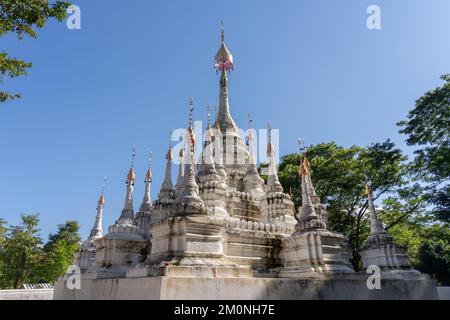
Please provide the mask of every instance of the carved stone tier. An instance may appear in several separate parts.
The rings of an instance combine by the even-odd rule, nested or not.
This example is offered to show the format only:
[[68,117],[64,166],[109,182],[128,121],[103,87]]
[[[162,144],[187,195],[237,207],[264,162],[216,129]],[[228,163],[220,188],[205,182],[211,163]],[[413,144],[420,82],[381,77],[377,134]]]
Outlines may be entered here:
[[224,217],[229,216],[225,208],[226,207],[227,193],[227,187],[225,183],[221,180],[217,181],[204,181],[199,183],[199,194],[205,204],[210,210],[213,215]]
[[363,268],[366,269],[371,265],[375,265],[379,267],[383,270],[395,269],[400,270],[410,270],[411,268],[406,252],[406,247],[398,245],[394,243],[391,236],[384,232],[382,233],[369,236],[363,249],[359,252],[362,258]]
[[224,253],[224,236],[226,224],[224,219],[212,215],[208,215],[206,207],[193,206],[189,208],[183,207],[183,213],[152,225],[152,252],[145,263],[128,272],[128,277],[154,276],[161,275],[172,277],[185,276],[195,276],[211,277],[217,275],[235,277],[246,277],[251,276],[251,268],[247,266],[242,267],[228,259]]
[[149,234],[150,227],[149,227],[151,219],[151,213],[149,212],[138,212],[136,215],[135,220],[138,230],[139,234],[145,239],[149,239],[150,237],[150,232]]
[[141,261],[141,250],[145,247],[147,243],[139,233],[139,229],[134,225],[122,225],[116,224],[109,227],[109,233],[102,238],[95,241],[96,251],[96,259],[95,266],[96,278],[109,277],[121,277],[125,276],[128,269]]
[[291,199],[289,195],[282,192],[267,192],[262,200],[259,207],[260,207],[262,218],[263,223],[283,223],[294,227],[297,222],[294,216],[295,209],[294,208],[294,204]]
[[284,266],[280,273],[280,277],[296,277],[301,278],[306,277],[319,278],[326,274],[347,272],[355,272],[350,268],[348,246],[346,238],[342,235],[334,233],[325,230],[319,231],[299,233],[295,233],[291,236],[282,240],[282,253],[284,262]]
[[225,252],[228,258],[239,265],[246,266],[251,266],[253,271],[253,275],[258,277],[271,274],[274,277],[274,271],[270,269],[281,266],[280,250],[281,246],[281,239],[289,235],[294,231],[293,227],[285,224],[266,224],[255,221],[243,220],[233,217],[227,220],[227,226]]

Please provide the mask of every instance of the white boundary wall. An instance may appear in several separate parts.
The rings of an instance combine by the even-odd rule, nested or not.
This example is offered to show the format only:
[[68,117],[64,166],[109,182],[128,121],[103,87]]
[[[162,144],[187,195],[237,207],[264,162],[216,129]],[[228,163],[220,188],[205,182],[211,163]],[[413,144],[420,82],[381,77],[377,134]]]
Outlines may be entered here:
[[0,300],[53,300],[53,288],[51,289],[31,289],[27,290],[23,289],[4,290],[0,290]]
[[437,287],[438,295],[440,300],[450,300],[450,287]]

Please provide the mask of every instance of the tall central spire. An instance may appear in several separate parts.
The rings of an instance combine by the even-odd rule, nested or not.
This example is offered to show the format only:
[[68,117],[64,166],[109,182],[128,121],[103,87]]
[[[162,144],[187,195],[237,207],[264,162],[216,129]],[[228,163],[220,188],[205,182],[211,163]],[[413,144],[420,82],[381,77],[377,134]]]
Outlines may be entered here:
[[238,130],[235,123],[231,116],[229,108],[228,89],[227,71],[230,72],[233,68],[233,57],[231,53],[226,46],[224,38],[224,33],[223,22],[222,20],[221,39],[221,45],[215,57],[215,66],[216,72],[221,71],[220,84],[220,94],[219,109],[217,117],[217,122],[220,127],[221,131],[225,133],[229,129],[234,130]]

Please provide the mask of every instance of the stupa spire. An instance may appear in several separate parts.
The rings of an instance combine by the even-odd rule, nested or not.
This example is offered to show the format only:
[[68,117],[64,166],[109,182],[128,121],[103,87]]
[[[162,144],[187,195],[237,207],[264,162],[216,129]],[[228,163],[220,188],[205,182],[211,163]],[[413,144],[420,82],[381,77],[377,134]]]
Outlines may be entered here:
[[214,158],[213,151],[213,139],[214,135],[213,131],[211,127],[210,118],[210,108],[208,105],[207,110],[207,126],[206,130],[205,135],[204,147],[202,151],[202,159],[200,167],[199,178],[201,182],[214,180],[220,180],[220,177],[217,172],[215,168]]
[[[172,182],[172,176],[171,171],[173,155],[172,152],[172,144],[170,139],[168,150],[166,154],[166,166],[164,179],[158,197],[161,199],[172,199],[173,197],[174,190]],[[173,131],[172,129],[170,136],[171,137],[172,137]]]
[[303,140],[298,139],[299,143],[300,153],[303,153],[300,158],[299,175],[301,182],[302,202],[302,206],[299,208],[298,217],[299,222],[296,227],[297,231],[300,232],[321,229],[326,229],[326,225],[325,221],[327,218],[327,214],[324,206],[320,203],[319,199],[315,194],[310,175],[311,175],[310,164],[303,144]]
[[254,156],[253,144],[252,121],[251,116],[252,115],[248,114],[248,133],[247,137],[248,153],[249,157],[248,160],[248,164],[246,174],[244,178],[245,191],[250,193],[257,197],[262,196],[264,192],[262,188],[264,181],[260,176],[257,169],[257,165],[256,160]]
[[277,170],[275,160],[275,154],[274,147],[272,141],[272,129],[270,123],[268,123],[268,136],[267,155],[269,158],[269,170],[267,183],[269,192],[283,192],[283,189],[280,182],[279,182]]
[[123,209],[120,218],[115,222],[118,224],[133,224],[134,219],[133,198],[133,194],[135,178],[134,163],[136,154],[135,151],[135,145],[133,145],[129,171],[126,180],[126,185],[127,185],[125,201]]
[[233,68],[233,57],[231,53],[226,46],[224,38],[224,33],[223,22],[222,20],[221,27],[221,45],[215,57],[215,64],[214,64],[216,72],[221,72],[220,83],[220,91],[219,110],[217,116],[217,122],[222,132],[226,133],[227,129],[237,130],[236,124],[232,118],[230,112],[229,107],[228,88],[227,71],[230,72]]
[[187,134],[186,138],[187,146],[187,151],[188,162],[185,167],[185,174],[183,184],[183,188],[177,199],[178,202],[191,205],[192,204],[203,204],[203,200],[199,196],[199,188],[196,182],[195,171],[194,159],[195,141],[195,137],[193,129],[193,103],[192,98],[190,98],[189,105],[189,125]]
[[102,190],[101,194],[98,200],[97,207],[97,211],[94,225],[92,229],[91,230],[90,235],[88,239],[88,241],[92,241],[103,236],[102,221],[103,208],[105,203],[104,190],[105,192],[106,177],[104,177],[103,181]]
[[368,238],[368,240],[375,238],[380,238],[391,239],[391,238],[386,232],[383,226],[379,220],[377,215],[373,201],[373,192],[369,182],[366,182],[365,191],[368,198],[368,209],[370,216],[371,223],[370,226],[370,234]]
[[145,190],[142,202],[140,207],[140,211],[143,212],[149,212],[152,205],[151,196],[152,171],[151,165],[152,157],[152,152],[149,153],[148,162],[148,166],[145,178]]
[[[180,194],[183,189],[184,176],[185,162],[185,142],[182,147],[181,147],[178,155],[179,165],[177,179],[175,187],[176,194]],[[183,140],[180,136],[180,144]]]

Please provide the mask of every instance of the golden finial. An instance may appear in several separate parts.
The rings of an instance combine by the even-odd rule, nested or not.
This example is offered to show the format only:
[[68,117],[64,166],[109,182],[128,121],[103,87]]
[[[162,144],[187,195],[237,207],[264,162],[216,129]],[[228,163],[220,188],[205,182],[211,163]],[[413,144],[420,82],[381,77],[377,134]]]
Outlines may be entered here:
[[298,176],[301,177],[304,175],[304,171],[303,164],[301,161],[298,168]]
[[104,177],[103,180],[101,196],[99,197],[98,204],[99,208],[101,206],[104,206],[105,202],[104,194],[105,190],[105,188],[107,177]]
[[173,159],[172,150],[172,138],[174,130],[173,129],[170,131],[169,142],[169,146],[168,150],[166,154],[166,160],[171,161]]
[[303,165],[305,173],[306,174],[310,174],[310,163],[306,155],[303,158]]
[[98,206],[101,207],[99,206],[104,206],[105,202],[104,196],[102,195],[101,195],[98,201]]
[[307,158],[305,144],[304,139],[298,137],[297,140],[299,149],[300,159],[299,170],[298,172],[299,176],[302,176],[310,173],[310,166],[309,162]]
[[169,148],[166,154],[166,160],[171,161],[173,158],[172,152],[172,148],[170,145]]
[[135,177],[134,166],[135,157],[136,155],[135,150],[135,146],[133,143],[131,159],[130,164],[130,168],[127,177],[127,182],[126,180],[127,185],[129,183],[134,184]]
[[299,177],[304,176],[309,174],[309,163],[307,159],[305,157],[302,162],[301,162],[299,166],[298,173]]

